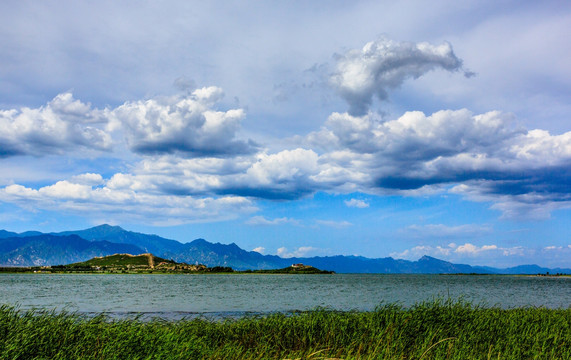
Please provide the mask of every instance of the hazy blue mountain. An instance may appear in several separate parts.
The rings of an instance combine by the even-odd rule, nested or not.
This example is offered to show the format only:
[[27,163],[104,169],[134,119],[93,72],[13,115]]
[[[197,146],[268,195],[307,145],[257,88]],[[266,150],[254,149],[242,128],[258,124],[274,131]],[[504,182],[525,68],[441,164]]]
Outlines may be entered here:
[[23,237],[36,236],[43,235],[43,233],[38,231],[28,231],[18,234],[19,237]]
[[539,265],[519,265],[521,266],[512,267],[500,270],[505,274],[545,274],[549,272],[550,274],[565,273],[570,273],[570,269],[556,268],[551,268],[553,269],[537,266]]
[[280,268],[291,265],[291,261],[275,256],[265,256],[256,252],[243,250],[234,243],[230,244],[210,243],[203,239],[197,239],[189,243],[186,243],[181,251],[177,252],[171,252],[163,254],[166,258],[172,259],[178,262],[197,263],[203,264],[210,267],[217,266],[228,266],[237,270],[258,269],[273,269]]
[[22,237],[35,236],[42,235],[44,234],[38,231],[28,231],[21,233],[10,232],[5,230],[0,230],[0,240],[1,238],[18,237]]
[[229,244],[211,243],[203,239],[198,239],[184,244],[174,240],[166,239],[156,235],[150,235],[128,231],[118,226],[101,225],[85,230],[69,231],[58,233],[53,235],[77,235],[87,240],[105,240],[116,243],[135,245],[150,253],[160,257],[193,264],[198,263],[209,266],[229,266],[237,270],[254,269],[273,269],[291,265],[288,261],[275,256],[265,256],[255,252],[243,250],[235,244]]
[[88,241],[76,235],[62,236],[46,234],[34,236],[23,236],[4,238],[0,239],[0,266],[37,266],[66,264],[88,260],[96,256],[105,256],[117,253],[123,253],[138,254],[145,252],[136,246],[131,244],[119,244],[106,241]]
[[335,256],[318,257],[304,258],[290,258],[284,260],[289,260],[290,263],[301,263],[321,269],[325,269],[339,273],[400,273],[403,267],[399,262],[409,263],[408,261],[400,260],[396,260],[390,257],[373,259],[357,256],[346,256],[339,255]]
[[106,240],[114,243],[135,245],[148,253],[152,253],[159,257],[166,252],[176,253],[183,248],[183,244],[177,241],[163,238],[156,235],[149,235],[125,230],[118,226],[112,226],[105,224],[84,230],[73,231],[69,231],[53,234],[56,235],[77,235],[89,241],[101,241]]
[[357,256],[340,256],[283,259],[295,263],[301,263],[322,269],[331,270],[340,273],[434,273],[493,273],[495,272],[475,268],[469,265],[455,264],[427,256],[423,257],[417,261],[411,261],[399,259],[395,259],[391,257],[374,259]]
[[459,264],[455,264],[428,256],[422,256],[418,261],[414,262],[413,268],[413,272],[418,273],[487,273],[487,271],[483,271],[475,268],[469,265]]
[[14,232],[10,232],[5,230],[0,230],[0,239],[5,238],[13,237],[17,237],[18,235],[18,234]]
[[[147,252],[159,257],[192,264],[200,263],[210,267],[219,266],[228,266],[237,270],[258,269],[277,269],[286,267],[294,263],[301,263],[325,270],[330,270],[339,273],[463,273],[506,274],[571,273],[571,269],[550,269],[532,265],[525,265],[504,269],[451,263],[425,255],[416,262],[388,257],[375,259],[358,256],[335,256],[300,258],[283,258],[273,255],[265,255],[252,251],[247,251],[234,244],[211,243],[203,239],[197,239],[188,243],[182,243],[155,235],[149,235],[125,230],[118,226],[100,225],[89,229],[48,234],[36,232],[14,233],[0,229],[0,266],[33,265],[53,265],[84,261],[96,256],[111,255],[115,253],[130,253],[134,255]],[[66,240],[57,241],[58,237]]]

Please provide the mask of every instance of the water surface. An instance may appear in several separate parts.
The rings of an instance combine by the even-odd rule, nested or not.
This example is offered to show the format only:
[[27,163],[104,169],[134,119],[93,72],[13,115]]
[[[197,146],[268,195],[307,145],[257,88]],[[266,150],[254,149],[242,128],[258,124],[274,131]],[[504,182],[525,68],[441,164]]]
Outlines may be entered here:
[[239,316],[250,313],[286,312],[324,307],[340,310],[372,310],[378,305],[384,303],[397,303],[406,306],[436,298],[462,298],[473,303],[506,308],[526,306],[541,306],[551,308],[567,308],[571,306],[571,278],[567,277],[430,275],[343,274],[325,275],[130,275],[46,274],[0,274],[0,304],[17,305],[22,309],[40,308],[85,313],[105,313],[120,317],[135,313],[172,319],[196,316]]

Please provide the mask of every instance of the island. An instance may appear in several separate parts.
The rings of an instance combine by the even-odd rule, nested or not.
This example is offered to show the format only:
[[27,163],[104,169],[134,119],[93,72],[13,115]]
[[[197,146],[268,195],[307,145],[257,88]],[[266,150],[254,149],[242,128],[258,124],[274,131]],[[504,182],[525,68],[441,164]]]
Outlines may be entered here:
[[175,262],[176,261],[157,257],[150,253],[137,255],[127,254],[117,254],[100,257],[95,257],[87,261],[63,265],[24,267],[0,267],[0,273],[78,273],[101,274],[194,274],[212,273],[215,274],[219,273],[250,274],[333,274],[333,271],[321,270],[314,267],[302,264],[293,264],[288,267],[280,269],[253,270],[237,271],[230,267],[220,266],[208,267],[202,264],[191,264]]

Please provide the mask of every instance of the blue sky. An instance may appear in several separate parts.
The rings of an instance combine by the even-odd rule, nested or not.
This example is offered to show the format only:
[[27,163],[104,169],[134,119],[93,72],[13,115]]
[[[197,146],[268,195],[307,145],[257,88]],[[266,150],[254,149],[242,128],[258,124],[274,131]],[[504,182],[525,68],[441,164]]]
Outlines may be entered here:
[[185,242],[201,237],[213,242],[236,243],[243,248],[281,256],[348,255],[416,259],[425,254],[456,262],[504,267],[532,263],[554,267],[571,267],[571,136],[569,117],[571,110],[571,42],[571,5],[565,1],[380,1],[324,2],[72,1],[2,1],[0,11],[0,228],[13,231],[61,231],[108,223]]

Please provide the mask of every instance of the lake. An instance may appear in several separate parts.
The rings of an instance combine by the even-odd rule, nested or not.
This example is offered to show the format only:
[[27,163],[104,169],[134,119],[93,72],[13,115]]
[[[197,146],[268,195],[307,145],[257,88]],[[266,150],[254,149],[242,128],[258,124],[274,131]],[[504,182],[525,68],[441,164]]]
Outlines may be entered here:
[[340,274],[328,275],[137,275],[49,274],[0,274],[0,304],[16,305],[23,309],[37,308],[62,310],[89,314],[106,313],[113,317],[123,317],[141,313],[143,317],[159,317],[172,320],[188,317],[202,316],[218,318],[275,312],[286,312],[324,307],[340,310],[372,310],[381,303],[398,303],[404,306],[437,298],[463,299],[478,304],[507,308],[527,306],[541,306],[551,308],[567,308],[571,306],[571,277],[431,275]]

